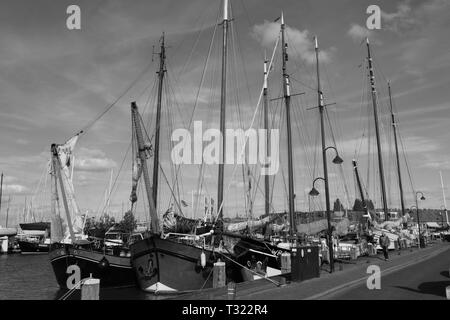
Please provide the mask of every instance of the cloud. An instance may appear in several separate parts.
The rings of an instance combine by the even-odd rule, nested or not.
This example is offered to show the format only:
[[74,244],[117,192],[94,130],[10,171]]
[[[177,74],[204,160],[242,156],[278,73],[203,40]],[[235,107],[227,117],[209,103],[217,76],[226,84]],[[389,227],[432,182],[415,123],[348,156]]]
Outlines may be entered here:
[[78,156],[79,157],[75,156],[75,171],[94,172],[102,172],[107,171],[115,167],[116,167],[116,162],[106,157],[104,152],[98,149],[91,149],[83,147],[79,149]]
[[[315,63],[315,58],[314,43],[309,31],[305,29],[303,31],[290,27],[286,27],[286,41],[291,49],[289,50],[289,54],[295,57],[299,57],[309,64]],[[256,40],[265,48],[272,49],[279,34],[280,30],[280,24],[275,22],[270,22],[266,20],[263,24],[254,25],[252,29],[251,36]],[[320,58],[321,62],[329,62],[331,59],[331,51],[335,49],[330,49],[325,51],[323,50],[320,51]]]
[[[405,31],[411,31],[414,27],[418,25],[418,20],[413,16],[413,12],[409,4],[409,0],[405,1],[397,5],[397,11],[390,13],[385,12],[381,10],[381,30],[388,30],[399,34]],[[365,38],[369,38],[373,43],[379,43],[379,39],[377,39],[375,31],[367,29],[367,28],[356,23],[352,23],[347,33],[354,41],[358,43],[365,39]]]
[[[408,155],[415,154],[422,154],[434,152],[440,149],[440,145],[434,140],[432,140],[426,137],[416,136],[409,136],[403,139],[403,144],[406,150],[405,150]],[[358,150],[358,153],[361,157],[368,154],[367,142],[367,138],[362,140],[359,138],[353,138],[355,139],[350,139],[337,143],[338,149],[342,150],[342,154],[350,155],[351,154],[355,154],[355,150]],[[387,153],[392,146],[382,137],[381,145],[383,153]],[[371,145],[370,154],[377,152],[376,146]]]
[[26,187],[22,185],[18,184],[13,184],[9,185],[5,185],[3,188],[3,192],[4,194],[13,195],[21,195],[29,193],[29,189]]
[[413,12],[409,0],[407,0],[402,3],[399,3],[397,7],[397,11],[392,13],[388,13],[381,11],[382,24],[382,28],[386,28],[391,31],[398,33],[402,33],[404,31],[409,31],[413,28],[418,25],[418,20],[413,16]]
[[373,41],[377,41],[379,40],[375,40],[375,36],[374,32],[368,29],[367,28],[355,23],[353,23],[347,32],[347,35],[351,37],[354,41],[358,43],[367,38],[371,39],[372,43]]

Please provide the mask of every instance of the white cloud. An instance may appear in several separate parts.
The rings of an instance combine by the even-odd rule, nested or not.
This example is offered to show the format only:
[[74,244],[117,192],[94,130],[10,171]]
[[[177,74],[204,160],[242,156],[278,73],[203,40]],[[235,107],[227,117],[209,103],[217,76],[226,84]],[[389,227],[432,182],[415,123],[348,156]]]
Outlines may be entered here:
[[29,192],[28,188],[22,185],[18,184],[11,184],[9,185],[5,185],[3,188],[3,194],[14,195],[18,195],[25,194]]
[[[286,26],[286,41],[288,44],[288,51],[289,55],[301,58],[308,63],[311,64],[315,63],[315,59],[314,42],[308,30],[300,30]],[[265,21],[263,24],[253,26],[251,36],[259,42],[264,47],[272,49],[279,34],[280,30],[280,23]],[[331,59],[331,49],[325,51],[321,49],[320,54],[321,62],[329,62]]]
[[96,172],[100,172],[107,171],[117,166],[116,165],[115,161],[106,157],[104,152],[98,149],[91,149],[82,147],[78,152],[78,156],[79,157],[75,156],[75,170],[79,171]]
[[372,41],[374,41],[375,36],[373,32],[367,29],[367,28],[355,23],[353,23],[347,33],[347,35],[351,37],[354,41],[359,43],[360,42],[365,39],[368,38]]

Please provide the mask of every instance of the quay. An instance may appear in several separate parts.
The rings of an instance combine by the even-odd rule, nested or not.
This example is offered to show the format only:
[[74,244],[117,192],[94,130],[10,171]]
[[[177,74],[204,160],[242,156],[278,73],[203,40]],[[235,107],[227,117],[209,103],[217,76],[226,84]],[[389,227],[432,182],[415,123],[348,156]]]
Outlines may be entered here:
[[[275,282],[283,284],[285,279],[287,284],[278,286],[264,279],[241,283],[235,285],[234,299],[239,300],[313,300],[333,298],[336,293],[344,291],[365,283],[370,275],[367,271],[367,267],[371,265],[376,265],[380,267],[381,271],[381,278],[395,272],[445,253],[450,258],[450,246],[448,242],[434,241],[424,248],[419,248],[415,247],[398,250],[389,251],[390,261],[384,261],[381,252],[373,256],[363,256],[359,257],[355,260],[337,262],[334,274],[329,272],[325,266],[321,270],[320,277],[300,282],[290,282],[290,276],[278,276],[270,278]],[[228,288],[226,286],[221,288],[208,289],[201,292],[187,293],[169,299],[184,300],[228,300]],[[448,285],[450,285],[449,264],[445,269],[447,273]],[[445,297],[445,286],[442,293]]]

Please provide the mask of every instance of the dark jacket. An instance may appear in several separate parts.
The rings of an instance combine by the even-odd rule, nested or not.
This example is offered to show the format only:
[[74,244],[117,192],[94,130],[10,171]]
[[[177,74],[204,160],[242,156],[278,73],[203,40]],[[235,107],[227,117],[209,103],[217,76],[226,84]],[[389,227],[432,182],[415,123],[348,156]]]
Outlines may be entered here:
[[385,247],[389,247],[390,243],[390,239],[386,236],[381,236],[379,240],[380,246]]

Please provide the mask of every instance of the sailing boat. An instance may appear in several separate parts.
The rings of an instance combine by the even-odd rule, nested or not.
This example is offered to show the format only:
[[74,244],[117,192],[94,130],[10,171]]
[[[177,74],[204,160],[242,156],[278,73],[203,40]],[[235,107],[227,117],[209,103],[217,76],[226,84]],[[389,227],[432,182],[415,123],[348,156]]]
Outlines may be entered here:
[[[232,262],[231,254],[224,249],[219,237],[215,236],[216,231],[222,231],[219,223],[202,226],[196,229],[196,221],[178,216],[175,220],[175,226],[184,225],[188,227],[185,233],[175,232],[165,233],[164,227],[170,227],[170,222],[175,217],[169,212],[165,214],[163,228],[161,228],[157,210],[158,175],[160,163],[159,154],[159,138],[162,91],[162,87],[166,70],[164,34],[161,39],[159,58],[160,58],[159,79],[155,137],[153,155],[153,182],[151,186],[147,163],[149,147],[145,142],[142,127],[142,120],[135,102],[131,104],[133,134],[136,152],[138,177],[142,174],[143,176],[150,216],[151,228],[149,236],[142,240],[134,243],[130,246],[132,267],[135,271],[137,280],[141,289],[147,292],[157,293],[166,292],[183,292],[199,290],[213,287],[213,281],[212,272],[214,263],[224,259],[227,266],[227,276],[234,281],[240,280],[235,272],[237,265]],[[221,132],[224,132],[225,120],[225,100],[226,88],[227,36],[229,20],[228,15],[228,0],[224,0],[223,22],[224,52],[222,59]],[[218,220],[221,221],[223,192],[223,165],[219,165]],[[183,231],[177,227],[175,231]],[[187,232],[190,228],[191,232]]]
[[[242,268],[241,271],[245,280],[255,280],[260,278],[259,274],[265,277],[275,276],[281,274],[281,255],[290,251],[291,247],[295,245],[295,228],[294,213],[295,215],[294,200],[293,165],[292,152],[291,122],[290,117],[290,98],[291,100],[289,77],[286,67],[287,57],[287,45],[285,39],[285,27],[284,16],[282,12],[280,19],[282,56],[283,84],[284,100],[286,109],[288,152],[289,214],[289,241],[276,244],[270,242],[253,239],[249,236],[243,237],[233,248],[237,261],[248,268]],[[264,67],[264,83],[263,87],[264,107],[264,126],[267,131],[268,127],[268,72],[267,63],[265,60]],[[272,226],[272,221],[277,218],[270,217],[269,212],[269,183],[267,174],[264,181],[265,187],[265,212],[267,221],[266,226]],[[267,146],[269,145],[267,140]]]
[[[92,276],[99,279],[102,287],[124,287],[135,286],[134,273],[131,266],[129,249],[124,245],[108,246],[108,240],[94,237],[87,237],[83,232],[83,221],[77,213],[78,209],[75,200],[72,182],[68,175],[73,164],[73,157],[72,153],[79,135],[78,134],[63,145],[52,144],[51,148],[52,158],[51,164],[52,190],[52,210],[51,235],[52,241],[49,256],[59,287],[66,289],[72,289],[79,286],[80,280]],[[59,205],[59,193],[61,194],[66,215],[65,221],[57,212]],[[69,203],[71,204],[75,217],[72,218]],[[64,233],[64,225],[68,225]],[[142,238],[140,234],[135,235]]]

